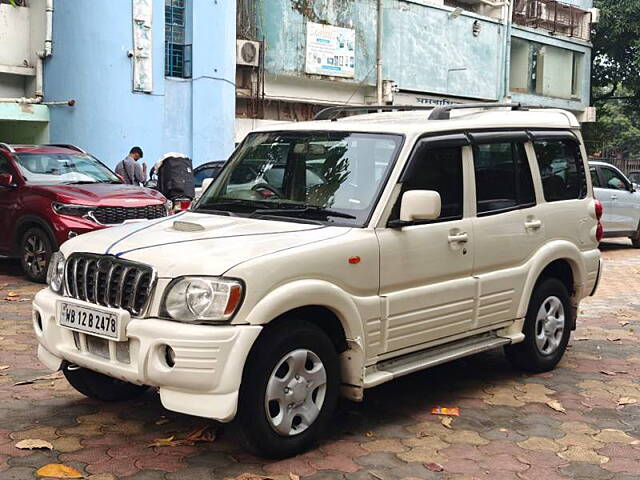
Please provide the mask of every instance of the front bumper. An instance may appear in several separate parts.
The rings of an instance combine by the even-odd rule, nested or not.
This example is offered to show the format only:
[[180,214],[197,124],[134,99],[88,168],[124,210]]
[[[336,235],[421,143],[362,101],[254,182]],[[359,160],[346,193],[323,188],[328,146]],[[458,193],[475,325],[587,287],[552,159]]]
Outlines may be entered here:
[[[154,318],[129,320],[126,326],[127,342],[104,340],[85,334],[76,334],[71,330],[58,325],[56,319],[56,302],[62,298],[47,288],[37,293],[33,303],[33,317],[34,329],[39,343],[38,354],[41,361],[52,370],[58,370],[63,360],[131,383],[159,387],[160,397],[164,407],[173,411],[210,418],[225,422],[232,420],[236,413],[239,389],[246,357],[263,327],[246,325],[232,326],[192,325]],[[166,359],[167,345],[175,352],[174,366],[170,366]],[[65,298],[65,300],[92,308],[90,303]]]

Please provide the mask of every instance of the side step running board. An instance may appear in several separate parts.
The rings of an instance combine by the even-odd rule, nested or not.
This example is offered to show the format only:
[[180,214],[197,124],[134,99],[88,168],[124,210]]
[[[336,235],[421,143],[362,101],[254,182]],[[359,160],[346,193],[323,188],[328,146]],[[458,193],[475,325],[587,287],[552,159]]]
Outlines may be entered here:
[[511,339],[497,337],[493,334],[484,334],[449,343],[380,362],[366,371],[364,382],[364,388],[370,388],[390,380],[457,359],[492,349],[511,343]]

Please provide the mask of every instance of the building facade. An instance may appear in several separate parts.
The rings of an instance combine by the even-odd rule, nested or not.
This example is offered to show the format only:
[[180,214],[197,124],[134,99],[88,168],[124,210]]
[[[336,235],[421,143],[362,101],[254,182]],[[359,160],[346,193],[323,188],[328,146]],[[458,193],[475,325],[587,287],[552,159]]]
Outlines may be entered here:
[[112,167],[126,155],[133,145],[141,146],[145,154],[144,161],[151,166],[165,152],[180,152],[191,156],[195,165],[209,161],[227,158],[234,146],[235,75],[236,2],[228,0],[124,0],[112,1],[80,0],[55,0],[53,19],[53,42],[56,52],[45,64],[45,99],[71,98],[76,100],[74,108],[50,109],[50,140],[54,143],[72,143],[83,147]]
[[12,4],[7,0],[0,0],[0,142],[17,143],[43,143],[48,140],[49,130],[49,107],[43,104],[43,62],[46,56],[51,55],[51,46],[47,39],[47,2],[43,0],[32,0],[28,2],[17,0]]
[[378,15],[378,0],[238,0],[238,36],[255,42],[260,51],[260,65],[237,65],[238,99],[236,137],[240,138],[252,127],[267,122],[309,119],[322,106],[347,104],[374,104],[377,100],[376,64],[378,51],[376,25],[382,21],[380,44],[384,103],[434,105],[451,102],[486,101],[510,101],[570,109],[584,121],[589,116],[591,51],[590,36],[591,22],[595,20],[591,0],[382,0],[382,15]]

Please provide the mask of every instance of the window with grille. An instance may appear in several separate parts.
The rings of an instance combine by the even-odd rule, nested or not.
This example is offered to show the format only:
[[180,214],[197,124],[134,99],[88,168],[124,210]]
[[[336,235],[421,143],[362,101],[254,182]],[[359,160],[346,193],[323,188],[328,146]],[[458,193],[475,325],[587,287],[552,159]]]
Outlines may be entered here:
[[186,25],[187,20],[186,9],[186,0],[165,0],[165,76],[170,77],[187,78],[191,78],[191,45],[187,44]]

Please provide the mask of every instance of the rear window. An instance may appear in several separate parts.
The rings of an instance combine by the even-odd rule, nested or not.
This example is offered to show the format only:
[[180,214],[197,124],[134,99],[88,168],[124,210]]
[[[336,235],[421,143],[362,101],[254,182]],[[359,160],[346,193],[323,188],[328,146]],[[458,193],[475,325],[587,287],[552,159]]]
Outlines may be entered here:
[[542,180],[544,195],[547,202],[584,198],[587,192],[586,175],[578,143],[568,140],[538,140],[533,143]]

